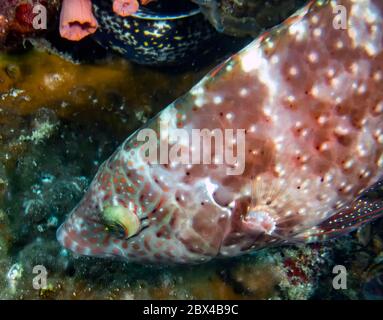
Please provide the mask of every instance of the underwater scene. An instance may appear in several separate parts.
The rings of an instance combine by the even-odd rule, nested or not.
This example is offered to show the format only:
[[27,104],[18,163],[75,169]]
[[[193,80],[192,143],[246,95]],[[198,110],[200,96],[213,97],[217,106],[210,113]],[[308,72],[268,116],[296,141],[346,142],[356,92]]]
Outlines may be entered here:
[[383,0],[0,0],[0,300],[383,300]]

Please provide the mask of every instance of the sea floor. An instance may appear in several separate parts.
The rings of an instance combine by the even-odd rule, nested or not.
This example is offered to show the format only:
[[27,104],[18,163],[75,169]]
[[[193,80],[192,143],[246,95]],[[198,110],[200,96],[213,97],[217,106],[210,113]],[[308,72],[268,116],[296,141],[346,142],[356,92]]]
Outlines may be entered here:
[[[187,91],[209,70],[209,66],[190,72],[172,72],[138,66],[116,57],[104,59],[98,62],[77,64],[45,51],[31,50],[25,53],[0,55],[0,299],[347,299],[382,298],[383,288],[371,288],[382,274],[383,248],[383,220],[378,221],[340,239],[323,244],[293,246],[265,249],[250,255],[232,259],[218,260],[195,266],[177,266],[139,265],[121,261],[77,256],[62,248],[56,240],[55,231],[65,217],[81,198],[99,166],[126,137],[169,103]],[[337,265],[343,265],[347,271],[347,288],[335,289],[333,268]],[[36,266],[43,266],[47,271],[47,285],[42,288],[35,288]]]

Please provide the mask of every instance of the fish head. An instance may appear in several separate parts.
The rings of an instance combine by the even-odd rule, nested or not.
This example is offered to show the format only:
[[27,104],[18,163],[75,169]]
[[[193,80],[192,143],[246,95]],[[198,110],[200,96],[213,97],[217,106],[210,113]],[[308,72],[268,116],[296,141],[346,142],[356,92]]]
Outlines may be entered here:
[[[178,190],[177,184],[172,185],[170,176],[177,175],[171,170],[163,170],[162,178],[152,172],[148,176],[134,168],[129,168],[132,163],[121,165],[121,161],[124,157],[124,150],[111,157],[100,169],[82,200],[72,211],[57,232],[57,239],[64,247],[77,254],[81,255],[103,257],[119,257],[129,262],[162,263],[198,263],[207,261],[219,255],[220,246],[223,240],[228,219],[215,204],[206,200],[206,188],[205,183],[200,183],[195,187],[188,190]],[[158,173],[163,169],[157,166],[151,170]]]
[[[137,192],[136,188],[130,185],[130,182],[120,176],[118,161],[115,155],[100,166],[99,170],[81,201],[72,211],[57,231],[56,236],[61,245],[76,254],[89,256],[104,257],[137,258],[132,260],[138,260],[138,258],[145,256],[145,251],[140,249],[142,247],[134,242],[141,238],[142,232],[148,228],[148,222],[147,217],[142,216],[142,208],[136,200]],[[130,251],[135,252],[130,255]]]
[[99,201],[97,197],[94,197],[94,188],[91,186],[88,192],[77,206],[72,211],[64,222],[57,231],[57,240],[66,248],[77,254],[91,256],[106,257],[119,256],[123,256],[123,250],[127,248],[129,238],[139,236],[142,225],[141,221],[138,217],[135,209],[131,202],[128,206],[105,204]]

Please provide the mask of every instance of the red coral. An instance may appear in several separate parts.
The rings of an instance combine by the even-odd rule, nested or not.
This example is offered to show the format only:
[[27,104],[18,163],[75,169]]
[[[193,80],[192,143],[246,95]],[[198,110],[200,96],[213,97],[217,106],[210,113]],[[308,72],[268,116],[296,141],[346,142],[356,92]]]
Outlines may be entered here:
[[15,12],[15,18],[18,23],[26,27],[31,28],[33,27],[33,18],[34,20],[33,6],[29,3],[24,3],[17,6]]
[[309,278],[300,266],[300,262],[295,260],[291,258],[287,258],[284,262],[284,266],[287,270],[287,274],[290,279],[291,277],[291,283],[295,285],[296,285],[300,282],[304,282],[305,283],[309,282]]

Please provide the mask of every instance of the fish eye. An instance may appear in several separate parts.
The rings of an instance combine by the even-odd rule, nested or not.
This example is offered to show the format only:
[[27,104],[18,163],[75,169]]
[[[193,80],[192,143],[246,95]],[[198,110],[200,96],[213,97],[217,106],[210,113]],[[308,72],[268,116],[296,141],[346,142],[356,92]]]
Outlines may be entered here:
[[128,208],[121,206],[111,206],[104,209],[101,215],[102,221],[109,232],[110,231],[115,234],[120,238],[128,238],[138,233],[141,223],[137,216],[133,211]]
[[118,223],[113,223],[105,221],[104,222],[105,226],[105,230],[112,233],[118,238],[123,239],[127,237],[125,227]]

